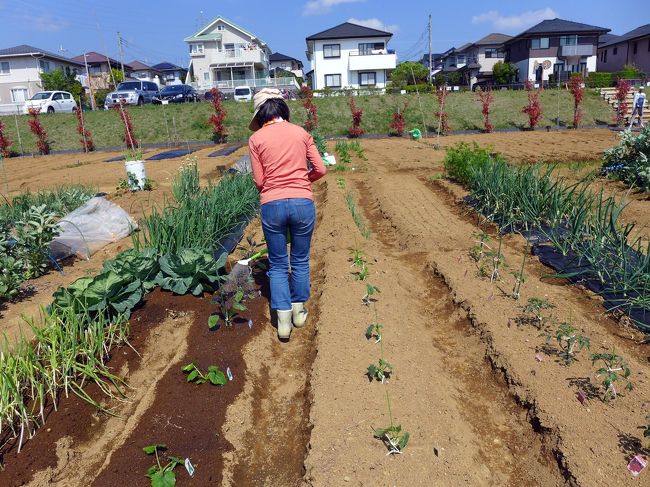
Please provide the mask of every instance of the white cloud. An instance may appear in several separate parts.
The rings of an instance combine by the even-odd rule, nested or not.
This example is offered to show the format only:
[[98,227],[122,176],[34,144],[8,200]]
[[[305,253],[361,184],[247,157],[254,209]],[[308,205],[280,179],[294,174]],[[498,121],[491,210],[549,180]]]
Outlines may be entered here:
[[46,14],[38,15],[34,15],[26,13],[23,17],[26,27],[42,32],[57,32],[66,29],[71,24],[64,19]]
[[310,15],[325,14],[331,11],[332,7],[342,4],[365,2],[367,0],[312,0],[307,2],[304,6],[303,11],[303,15]]
[[393,24],[386,24],[377,18],[361,19],[351,18],[347,21],[354,24],[360,25],[371,28],[388,32],[395,33],[399,31],[399,25]]
[[527,28],[540,22],[547,19],[552,19],[558,17],[558,13],[549,7],[543,9],[532,11],[527,11],[518,15],[506,16],[502,15],[496,10],[489,11],[472,17],[472,23],[477,24],[489,22],[495,29],[512,31],[511,30]]

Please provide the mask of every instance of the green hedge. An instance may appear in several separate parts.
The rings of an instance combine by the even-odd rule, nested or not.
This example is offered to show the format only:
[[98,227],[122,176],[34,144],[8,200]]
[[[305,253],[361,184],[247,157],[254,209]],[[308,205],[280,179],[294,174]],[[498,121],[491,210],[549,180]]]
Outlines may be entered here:
[[600,72],[590,72],[586,78],[585,81],[586,86],[590,88],[599,88],[610,87],[615,85],[615,79],[613,73]]

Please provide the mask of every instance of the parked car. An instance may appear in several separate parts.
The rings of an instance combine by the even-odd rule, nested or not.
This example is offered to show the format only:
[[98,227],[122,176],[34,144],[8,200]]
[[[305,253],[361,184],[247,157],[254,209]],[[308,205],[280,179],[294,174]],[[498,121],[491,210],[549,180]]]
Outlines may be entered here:
[[126,81],[119,84],[116,90],[106,95],[104,104],[104,108],[108,109],[121,104],[134,105],[141,106],[146,103],[151,103],[155,97],[160,97],[159,87],[156,83],[144,81]]
[[73,112],[77,109],[77,105],[71,93],[60,91],[43,91],[33,95],[30,100],[26,101],[23,111],[26,115],[30,109],[37,109],[41,112],[53,113],[58,112]]
[[234,91],[234,101],[251,101],[254,95],[254,91],[251,87],[245,86],[240,87],[236,87]]
[[[223,91],[219,90],[219,96],[222,101],[224,101],[228,99],[232,99],[232,94],[228,94]],[[203,98],[206,101],[210,101],[213,99],[212,92],[209,90],[204,93]]]
[[159,96],[153,99],[153,104],[161,104],[163,100],[172,103],[195,102],[199,100],[199,96],[195,90],[195,89],[188,85],[180,84],[176,84],[163,87]]

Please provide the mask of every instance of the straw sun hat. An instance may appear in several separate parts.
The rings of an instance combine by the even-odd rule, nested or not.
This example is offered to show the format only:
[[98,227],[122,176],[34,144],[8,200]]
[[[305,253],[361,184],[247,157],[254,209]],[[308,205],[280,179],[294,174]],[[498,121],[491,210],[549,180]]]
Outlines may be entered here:
[[273,88],[263,88],[258,92],[254,95],[253,99],[254,107],[254,111],[252,119],[249,125],[249,130],[255,131],[260,128],[256,120],[256,116],[262,106],[267,100],[274,99],[285,99],[279,89]]

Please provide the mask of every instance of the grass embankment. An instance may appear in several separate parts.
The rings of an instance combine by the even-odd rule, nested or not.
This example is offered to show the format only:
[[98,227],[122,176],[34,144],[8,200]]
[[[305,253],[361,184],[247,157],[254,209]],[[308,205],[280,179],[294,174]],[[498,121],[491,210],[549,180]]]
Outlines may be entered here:
[[[141,144],[211,140],[211,128],[208,121],[212,108],[207,102],[197,104],[133,107],[129,108],[135,129],[135,135]],[[394,109],[408,100],[406,114],[407,130],[414,127],[423,128],[423,119],[430,131],[435,131],[436,123],[434,115],[438,108],[434,94],[422,94],[419,99],[414,95],[361,96],[355,99],[357,105],[364,110],[362,126],[366,133],[387,134]],[[483,126],[481,106],[474,92],[451,93],[447,100],[446,109],[451,130],[480,130]],[[526,103],[526,91],[495,91],[491,117],[494,128],[521,128],[526,126],[527,118],[521,109]],[[319,132],[325,135],[345,135],[351,123],[347,97],[315,98],[319,119]],[[122,145],[123,128],[117,113],[100,111],[86,113],[87,128],[91,131],[96,147],[113,147]],[[44,114],[41,118],[54,150],[77,149],[81,147],[76,129],[76,118],[71,114]],[[554,125],[559,112],[560,124],[570,124],[573,117],[573,99],[568,91],[546,90],[541,95],[543,114],[539,126]],[[231,140],[247,138],[250,134],[248,124],[252,115],[252,103],[238,103],[229,101],[224,104],[227,111],[226,126]],[[594,91],[588,91],[582,103],[583,125],[611,122],[612,117],[611,107]],[[26,116],[20,116],[17,120],[24,152],[35,152],[35,139],[28,129]],[[307,117],[300,100],[289,102],[293,121],[301,125]],[[15,122],[6,116],[6,133],[13,143],[12,150],[20,152]]]

